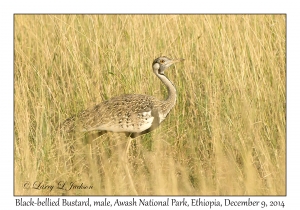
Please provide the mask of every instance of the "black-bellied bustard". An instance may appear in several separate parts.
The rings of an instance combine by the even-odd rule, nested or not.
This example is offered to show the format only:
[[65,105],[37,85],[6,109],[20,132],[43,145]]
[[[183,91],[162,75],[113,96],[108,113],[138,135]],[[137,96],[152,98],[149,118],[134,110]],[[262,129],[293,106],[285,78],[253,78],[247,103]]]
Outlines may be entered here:
[[[170,111],[174,106],[176,102],[176,89],[172,83],[163,72],[173,64],[185,60],[183,59],[171,59],[164,56],[155,59],[152,64],[153,72],[162,82],[168,88],[168,96],[166,100],[159,100],[152,96],[136,94],[128,94],[112,98],[99,104],[92,108],[79,113],[72,117],[67,119],[61,126],[61,130],[68,133],[75,131],[80,131],[84,132],[93,131],[99,131],[100,133],[104,133],[108,131],[115,132],[122,132],[132,138],[136,137],[149,132],[156,128],[167,116]],[[135,194],[137,194],[130,172],[129,173],[127,158],[125,158],[125,169]],[[127,155],[131,141],[131,138],[127,143],[125,155]]]
[[65,120],[61,127],[62,130],[66,132],[79,131],[85,132],[92,131],[99,131],[104,132],[108,131],[115,132],[122,132],[133,138],[151,131],[157,127],[163,121],[174,106],[176,102],[176,89],[172,83],[163,72],[173,64],[185,60],[183,59],[171,59],[164,56],[154,59],[152,66],[154,74],[164,83],[168,90],[168,96],[166,100],[159,100],[152,96],[136,94],[128,94],[115,97],[101,103],[90,109],[85,110],[78,114]]

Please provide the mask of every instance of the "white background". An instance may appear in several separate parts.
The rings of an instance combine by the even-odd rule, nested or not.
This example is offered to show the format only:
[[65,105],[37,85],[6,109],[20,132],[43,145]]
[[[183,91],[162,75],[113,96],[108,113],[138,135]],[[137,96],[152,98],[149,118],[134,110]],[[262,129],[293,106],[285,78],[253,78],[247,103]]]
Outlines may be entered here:
[[[7,207],[15,207],[15,199],[20,197],[13,197],[13,14],[18,13],[123,13],[192,13],[196,14],[207,13],[276,13],[287,14],[287,196],[279,197],[251,197],[251,200],[282,200],[286,203],[284,209],[299,209],[300,200],[299,193],[299,149],[300,136],[299,113],[300,105],[299,101],[300,95],[299,83],[300,67],[299,69],[300,55],[299,51],[300,27],[300,17],[299,7],[296,1],[260,0],[253,0],[249,1],[237,0],[232,1],[220,0],[201,1],[191,0],[178,1],[164,0],[159,1],[157,0],[146,1],[138,0],[125,0],[91,1],[87,0],[83,1],[73,0],[74,1],[53,0],[49,1],[35,0],[14,0],[8,1],[2,0],[0,3],[0,59],[1,63],[0,72],[0,126],[1,130],[0,141],[0,175],[0,203],[1,209],[9,209]],[[223,202],[226,197],[203,197],[203,199],[210,200],[219,200]],[[249,197],[227,197],[232,200],[247,200]],[[225,207],[228,209],[255,209],[251,207]],[[105,197],[92,197],[91,200],[103,200]],[[55,207],[55,209],[67,209],[72,207]],[[281,209],[281,207],[269,207],[265,209]],[[68,197],[66,198],[74,201],[77,197]],[[126,199],[130,200],[130,197],[121,197],[121,199]],[[165,197],[153,197],[159,200]],[[170,206],[162,209],[169,209],[174,208]],[[204,207],[196,207],[196,208],[209,209]],[[23,199],[29,200],[30,196]],[[78,199],[84,200],[85,196]],[[55,201],[55,197],[49,197]],[[190,200],[191,196],[186,198]],[[111,200],[116,198],[110,197]],[[95,207],[99,209],[103,207]],[[179,200],[183,199],[178,197]]]

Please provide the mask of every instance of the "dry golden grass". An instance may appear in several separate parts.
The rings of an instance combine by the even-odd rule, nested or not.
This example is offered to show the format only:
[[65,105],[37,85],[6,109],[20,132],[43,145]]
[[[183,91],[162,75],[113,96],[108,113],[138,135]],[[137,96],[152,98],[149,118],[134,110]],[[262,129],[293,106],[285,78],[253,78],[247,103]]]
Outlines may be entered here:
[[[15,15],[14,54],[14,171],[15,178],[14,191],[16,195],[132,195],[135,189],[139,195],[286,195],[286,32],[286,15]],[[132,143],[128,159],[128,167],[133,180],[132,186],[124,167],[123,150],[128,139],[124,135],[111,133],[102,136],[89,143],[85,142],[83,138],[76,138],[73,165],[68,164],[71,155],[65,144],[67,142],[58,131],[57,126],[66,118],[111,97],[126,93],[150,94],[163,99],[168,92],[152,72],[151,65],[153,59],[162,55],[185,58],[185,62],[169,69],[166,73],[178,89],[178,100],[175,107],[160,127],[151,133],[137,138]],[[59,181],[93,186],[93,189],[62,190],[57,188]],[[35,180],[45,185],[54,185],[55,189],[33,189]]]

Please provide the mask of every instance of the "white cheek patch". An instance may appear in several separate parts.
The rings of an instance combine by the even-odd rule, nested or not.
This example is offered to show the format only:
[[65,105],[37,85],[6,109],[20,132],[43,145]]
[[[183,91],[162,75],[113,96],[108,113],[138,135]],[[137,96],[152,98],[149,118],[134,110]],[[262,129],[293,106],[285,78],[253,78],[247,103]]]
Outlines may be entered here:
[[153,65],[153,69],[158,70],[159,69],[159,65],[160,64],[156,63]]

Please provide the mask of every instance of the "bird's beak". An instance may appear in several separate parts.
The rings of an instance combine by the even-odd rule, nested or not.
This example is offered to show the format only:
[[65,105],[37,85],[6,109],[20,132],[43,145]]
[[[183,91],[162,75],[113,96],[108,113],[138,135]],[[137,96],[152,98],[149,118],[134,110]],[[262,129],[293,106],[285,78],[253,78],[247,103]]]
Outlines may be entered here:
[[174,59],[172,60],[168,60],[166,64],[165,64],[167,68],[174,64],[175,63],[183,61],[185,59]]
[[172,64],[175,63],[184,61],[186,59],[179,58],[181,59],[176,59],[172,60]]

